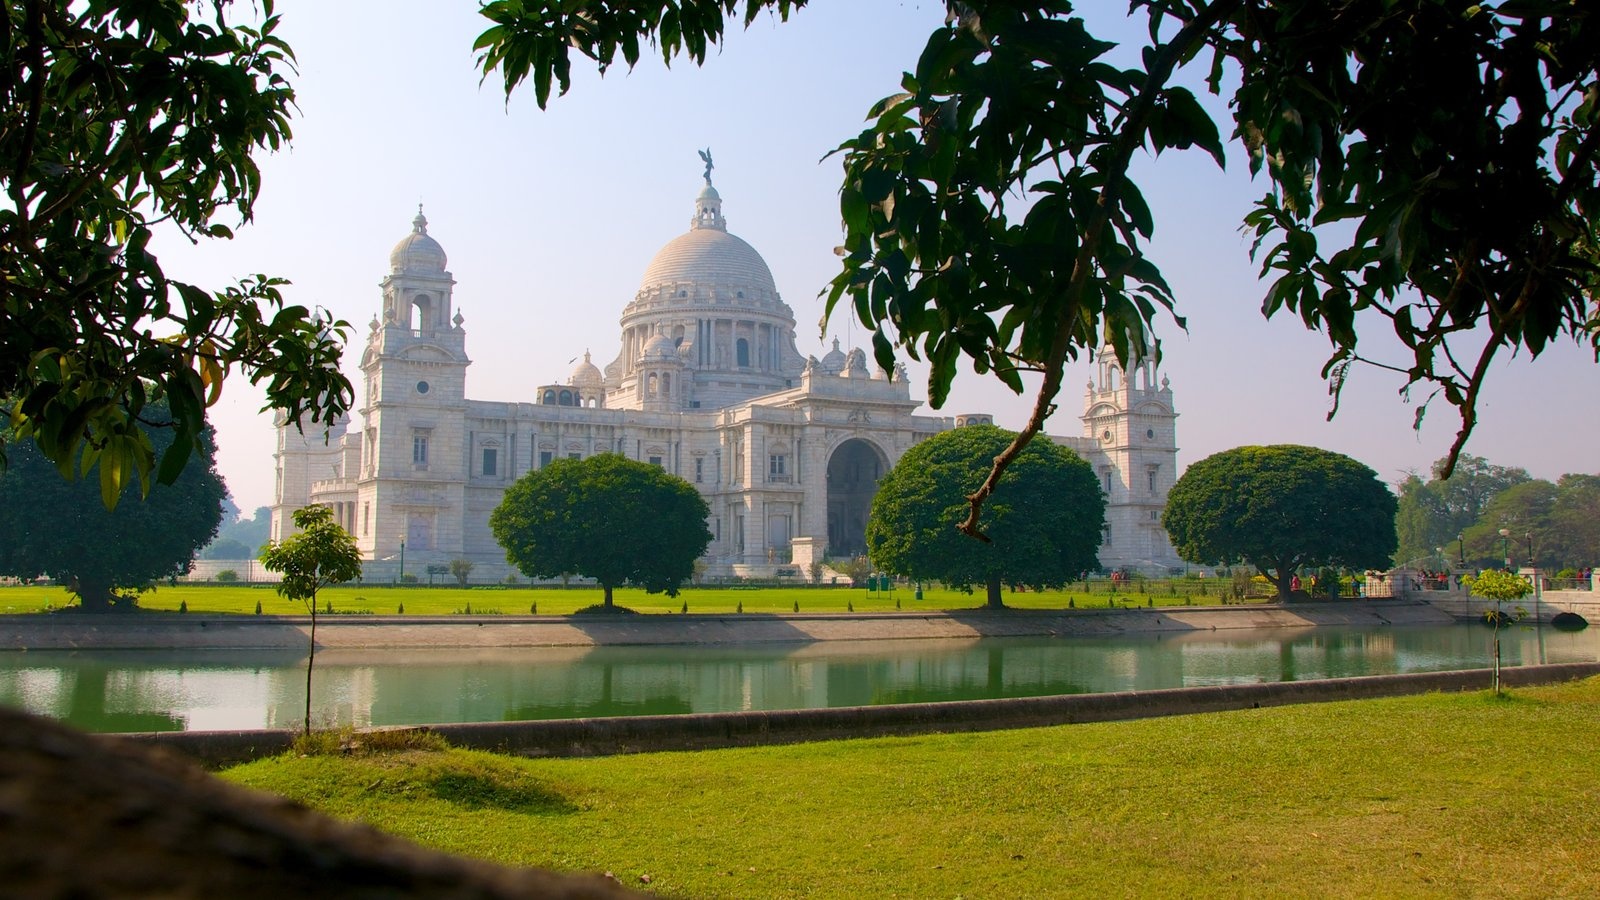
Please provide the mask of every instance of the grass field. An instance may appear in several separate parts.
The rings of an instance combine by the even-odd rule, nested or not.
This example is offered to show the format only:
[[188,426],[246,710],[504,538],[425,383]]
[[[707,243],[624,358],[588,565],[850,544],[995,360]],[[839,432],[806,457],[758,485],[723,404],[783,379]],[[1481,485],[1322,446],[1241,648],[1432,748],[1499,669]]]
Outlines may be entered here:
[[527,760],[456,750],[359,757],[280,757],[235,768],[225,776],[446,850],[513,864],[613,872],[627,884],[678,897],[1397,896],[1590,897],[1600,883],[1600,780],[1600,678],[1573,685],[1522,690],[1500,701],[1487,694],[1435,695],[1005,732],[832,742],[782,747],[569,760]]
[[[690,613],[727,614],[742,608],[750,612],[793,612],[797,603],[801,612],[889,611],[958,609],[982,606],[983,596],[941,588],[925,588],[923,600],[916,600],[914,590],[901,587],[889,592],[871,593],[862,588],[832,587],[766,587],[752,588],[688,586],[675,599],[634,589],[618,589],[614,602],[642,613],[681,613],[686,603]],[[600,588],[558,588],[432,587],[424,585],[403,587],[383,586],[333,587],[318,595],[338,612],[394,614],[403,606],[407,615],[447,615],[471,610],[476,614],[527,615],[536,603],[538,614],[565,614],[603,602]],[[140,596],[138,606],[147,610],[176,611],[182,606],[192,613],[252,614],[258,601],[265,615],[304,615],[305,606],[280,597],[270,585],[194,586],[182,584],[157,588]],[[1011,607],[1027,609],[1057,609],[1069,607],[1212,605],[1220,602],[1214,591],[1201,595],[1193,584],[1179,592],[1180,581],[1150,583],[1151,590],[1108,592],[1109,582],[1100,581],[1078,590],[1007,592],[1005,602]],[[0,613],[38,612],[75,605],[76,600],[64,588],[35,586],[0,586]]]

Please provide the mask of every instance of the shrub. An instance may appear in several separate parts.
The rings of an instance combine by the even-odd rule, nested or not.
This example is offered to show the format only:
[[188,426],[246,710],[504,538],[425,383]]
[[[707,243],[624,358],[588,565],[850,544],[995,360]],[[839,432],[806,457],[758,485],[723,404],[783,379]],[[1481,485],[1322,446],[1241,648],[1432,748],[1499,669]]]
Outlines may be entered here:
[[187,613],[188,611],[186,600],[181,600],[177,611],[180,613]]
[[234,569],[225,569],[216,573],[213,580],[219,583],[235,583],[239,581],[239,575]]
[[254,610],[254,614],[259,616],[263,614],[263,608],[261,603],[258,599],[255,604]]

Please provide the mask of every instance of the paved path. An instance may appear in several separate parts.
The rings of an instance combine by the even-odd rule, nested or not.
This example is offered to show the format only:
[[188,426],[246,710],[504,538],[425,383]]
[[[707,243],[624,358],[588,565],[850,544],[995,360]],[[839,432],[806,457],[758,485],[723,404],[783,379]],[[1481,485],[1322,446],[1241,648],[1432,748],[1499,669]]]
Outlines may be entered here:
[[[1032,610],[822,614],[547,616],[319,616],[318,648],[519,647],[762,643],[1032,636],[1083,636],[1232,629],[1447,624],[1455,619],[1427,604],[1400,600],[1311,604],[1104,610]],[[0,616],[0,650],[234,648],[304,648],[310,623],[309,617],[143,613],[100,617],[72,614]]]

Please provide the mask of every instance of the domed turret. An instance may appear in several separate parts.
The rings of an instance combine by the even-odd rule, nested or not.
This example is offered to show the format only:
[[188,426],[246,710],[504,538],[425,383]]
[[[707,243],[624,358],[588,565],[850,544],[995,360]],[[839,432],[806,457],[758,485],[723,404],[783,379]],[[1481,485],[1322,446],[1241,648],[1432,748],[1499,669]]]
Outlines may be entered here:
[[390,255],[391,270],[396,273],[409,272],[444,272],[447,264],[447,256],[441,245],[427,233],[427,220],[419,203],[417,216],[413,220],[413,232],[396,244]]
[[676,348],[672,340],[662,333],[658,332],[645,343],[640,356],[641,361],[664,360],[677,360]]
[[590,352],[586,350],[583,357],[583,361],[574,368],[568,383],[573,386],[585,389],[585,395],[598,393],[602,386],[603,376],[599,368],[592,363]]
[[834,338],[832,348],[819,362],[819,367],[824,374],[837,375],[844,371],[847,361],[847,354],[841,350],[839,338]]

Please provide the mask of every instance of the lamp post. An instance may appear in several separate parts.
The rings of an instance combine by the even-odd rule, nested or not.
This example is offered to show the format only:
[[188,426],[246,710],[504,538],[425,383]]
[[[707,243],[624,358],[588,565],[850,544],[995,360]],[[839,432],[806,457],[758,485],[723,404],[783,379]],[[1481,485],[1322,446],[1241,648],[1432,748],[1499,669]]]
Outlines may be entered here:
[[1509,553],[1509,542],[1510,530],[1507,528],[1502,528],[1497,531],[1502,538],[1504,563],[1504,567],[1507,571],[1511,571],[1511,559]]
[[[1540,607],[1542,580],[1538,567],[1533,547],[1533,536],[1530,530],[1524,535],[1527,546],[1528,566],[1530,567],[1535,599],[1534,621],[1536,628],[1540,623]],[[1541,653],[1540,664],[1544,663],[1541,631],[1541,640],[1540,649]]]
[[1465,572],[1464,545],[1464,533],[1458,532],[1457,538],[1458,542],[1458,565],[1461,570]]
[[405,540],[402,538],[400,542],[399,567],[399,583],[404,583],[405,570],[404,566],[405,560]]

